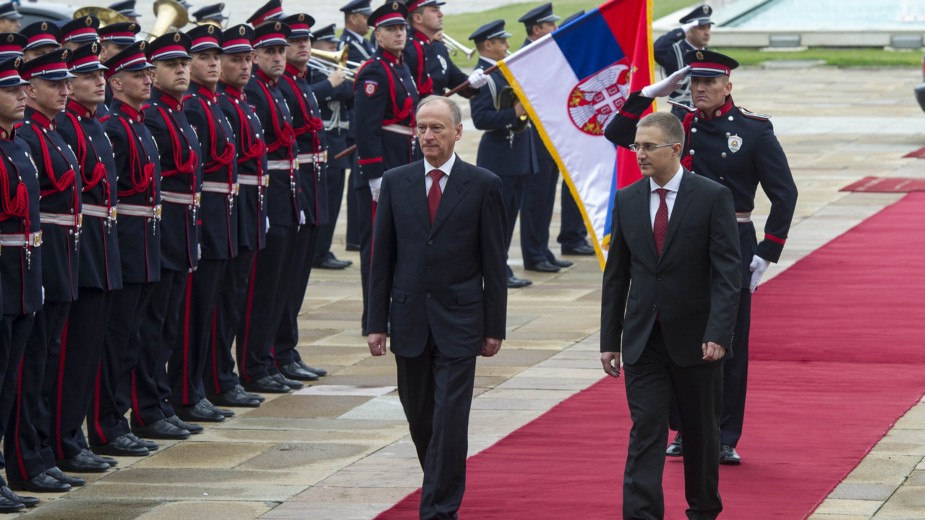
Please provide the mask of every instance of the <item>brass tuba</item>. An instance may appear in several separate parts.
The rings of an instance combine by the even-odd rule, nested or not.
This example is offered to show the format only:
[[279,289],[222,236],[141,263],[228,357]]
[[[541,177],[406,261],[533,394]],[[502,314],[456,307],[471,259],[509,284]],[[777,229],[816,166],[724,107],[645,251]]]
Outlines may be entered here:
[[181,29],[189,23],[189,19],[188,10],[175,0],[156,0],[153,9],[156,17],[153,28],[149,33],[149,40],[153,40],[164,34],[171,28]]
[[100,20],[100,27],[102,27],[116,23],[132,22],[129,18],[117,11],[106,7],[85,7],[77,10],[73,13],[73,18],[76,19],[85,17],[89,15],[94,16]]

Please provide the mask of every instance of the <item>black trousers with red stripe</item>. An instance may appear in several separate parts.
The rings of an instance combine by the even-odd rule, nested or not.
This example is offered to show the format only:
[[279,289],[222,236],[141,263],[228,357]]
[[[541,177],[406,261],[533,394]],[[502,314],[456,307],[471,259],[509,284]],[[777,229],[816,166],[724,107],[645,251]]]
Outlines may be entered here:
[[248,292],[248,284],[257,251],[241,249],[236,257],[229,259],[220,286],[212,322],[212,332],[209,343],[208,357],[203,378],[206,394],[213,395],[224,393],[233,389],[240,382],[235,372],[235,362],[231,351],[235,334],[243,314]]
[[171,389],[168,395],[161,395],[161,399],[170,399],[173,405],[194,405],[206,397],[203,382],[203,377],[207,360],[217,294],[228,263],[228,259],[200,259],[197,270],[190,273],[180,315],[180,332],[168,365],[168,377]]
[[30,479],[45,471],[46,461],[43,455],[43,445],[48,446],[50,441],[49,416],[50,409],[47,399],[57,386],[50,378],[55,378],[62,349],[62,336],[71,302],[46,302],[41,310],[36,313],[34,324],[26,342],[26,347],[19,365],[18,382],[15,393],[15,405],[10,416],[6,431],[4,451],[9,463],[6,468],[8,479],[17,481]]
[[161,388],[169,389],[166,372],[166,364],[169,359],[179,331],[180,306],[186,289],[187,273],[162,268],[160,282],[155,282],[149,303],[142,318],[139,334],[140,352],[139,360],[132,373],[132,423],[142,426],[151,424],[174,414],[172,406],[162,398]]
[[246,382],[259,380],[275,371],[271,350],[287,298],[279,296],[288,293],[288,289],[294,281],[288,278],[295,260],[294,252],[296,247],[298,226],[287,227],[271,226],[267,233],[265,249],[259,251],[253,266],[245,306],[244,318],[239,325],[236,341],[239,372],[242,381]]
[[[63,336],[57,367],[51,363],[53,350],[49,348],[49,362],[46,366],[46,385],[51,384],[48,400],[50,416],[49,429],[49,444],[56,459],[68,458],[74,456],[87,447],[87,441],[82,431],[82,427],[90,406],[101,356],[112,303],[112,292],[96,289],[80,288],[77,301],[72,304]],[[51,464],[50,453],[46,453],[46,460]]]
[[[0,433],[6,432],[7,428],[18,416],[14,411],[18,395],[17,389],[20,379],[19,375],[25,349],[33,327],[34,314],[17,316],[5,315],[0,320]],[[17,466],[6,470],[8,474],[18,478],[19,470],[15,458],[14,450],[10,449],[11,466]],[[0,468],[4,467],[4,458],[0,455]]]
[[90,444],[95,446],[104,444],[131,431],[125,415],[131,405],[131,373],[138,362],[141,348],[139,333],[141,320],[153,292],[154,283],[125,284],[123,289],[112,292],[112,303],[103,346],[103,351],[96,378],[93,395],[87,419],[87,427]]
[[320,228],[313,225],[307,225],[300,228],[296,244],[295,259],[291,273],[287,278],[292,281],[288,289],[288,295],[276,335],[273,349],[275,362],[278,367],[301,359],[297,350],[299,333],[298,328],[298,315],[304,300],[312,268],[314,253],[319,235]]

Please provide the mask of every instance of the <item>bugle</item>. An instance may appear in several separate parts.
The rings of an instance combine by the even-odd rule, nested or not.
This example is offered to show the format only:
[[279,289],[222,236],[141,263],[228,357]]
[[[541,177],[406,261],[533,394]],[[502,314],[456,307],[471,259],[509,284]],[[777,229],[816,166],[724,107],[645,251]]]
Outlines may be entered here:
[[443,42],[454,56],[461,51],[465,55],[467,60],[471,59],[475,53],[475,49],[468,48],[447,34],[443,32],[442,39]]

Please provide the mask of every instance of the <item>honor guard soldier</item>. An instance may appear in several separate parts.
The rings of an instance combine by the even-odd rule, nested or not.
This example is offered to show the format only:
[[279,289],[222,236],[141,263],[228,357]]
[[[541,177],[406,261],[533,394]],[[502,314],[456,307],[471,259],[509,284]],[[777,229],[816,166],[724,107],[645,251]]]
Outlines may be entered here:
[[[98,29],[98,34],[102,49],[100,53],[100,61],[104,63],[136,42],[136,36],[140,29],[138,24],[133,22],[121,22],[107,25]],[[112,100],[112,92],[107,80],[105,101],[98,109],[98,115],[102,120],[109,112],[109,106]]]
[[354,116],[359,171],[367,186],[363,187],[359,202],[360,252],[363,299],[362,331],[366,336],[366,305],[374,205],[377,201],[383,173],[392,168],[410,163],[414,154],[414,113],[418,100],[418,91],[411,74],[402,57],[407,35],[405,21],[407,14],[405,6],[398,2],[387,3],[375,10],[369,17],[369,23],[373,27],[378,47],[373,58],[364,64],[356,74]]
[[0,4],[0,32],[11,33],[16,33],[20,31],[21,25],[21,21],[23,17],[16,8],[19,3],[18,1]]
[[327,370],[306,365],[296,348],[298,344],[298,317],[308,285],[320,227],[328,223],[326,176],[328,154],[325,131],[318,103],[308,81],[308,62],[311,56],[311,27],[315,20],[304,12],[286,17],[282,21],[290,26],[291,31],[287,39],[285,72],[279,82],[280,89],[291,113],[293,128],[299,152],[297,158],[301,197],[300,225],[294,252],[295,261],[291,272],[281,275],[290,282],[279,294],[288,296],[273,346],[276,368],[288,379],[311,381],[327,374]]
[[[40,192],[38,176],[28,147],[15,136],[14,125],[23,118],[26,95],[24,87],[29,84],[18,75],[22,57],[14,57],[0,61],[0,249],[0,280],[3,316],[0,322],[0,436],[7,431],[8,420],[14,421],[18,415],[10,416],[18,396],[17,390],[20,366],[36,313],[42,308],[41,229],[39,203]],[[15,512],[38,504],[38,499],[14,494],[0,476],[0,512]],[[47,474],[57,479],[69,479],[58,467],[48,468]],[[5,464],[0,456],[0,468]],[[15,458],[10,458],[11,464],[16,464]]]
[[223,32],[223,53],[221,57],[221,78],[218,85],[220,106],[234,131],[238,181],[240,188],[237,205],[239,254],[229,260],[223,278],[215,312],[215,325],[209,347],[209,356],[204,381],[208,397],[215,405],[257,407],[264,399],[261,395],[248,393],[243,387],[234,371],[235,362],[231,350],[238,324],[243,314],[254,260],[259,250],[265,247],[267,226],[266,192],[269,179],[267,175],[267,157],[261,122],[249,103],[244,90],[252,75],[254,30],[249,26],[242,23]]
[[283,12],[280,0],[269,0],[268,2],[256,10],[246,21],[255,28],[268,21],[272,21],[281,20],[284,15]]
[[[334,232],[342,203],[347,169],[351,168],[351,159],[353,154],[338,159],[334,157],[347,148],[350,112],[354,95],[354,81],[346,77],[344,72],[319,59],[311,58],[309,61],[311,89],[318,101],[328,144],[327,183],[327,196],[328,222],[320,227],[313,263],[314,268],[340,270],[352,265],[351,260],[338,260],[331,250]],[[340,52],[342,43],[336,38],[334,23],[312,32],[312,48],[327,52]],[[353,189],[348,194],[353,195]]]
[[23,56],[24,62],[30,61],[56,49],[60,46],[60,29],[55,25],[46,21],[40,21],[29,25],[22,29],[21,34],[26,37],[28,41],[27,45],[23,49]]
[[17,33],[0,33],[0,61],[12,58],[21,57],[23,54],[23,48],[28,44],[28,40],[23,36]]
[[109,5],[109,8],[124,16],[134,23],[138,23],[138,18],[142,16],[140,13],[135,10],[136,0],[124,0],[126,1],[117,2]]
[[[187,274],[197,267],[199,258],[199,208],[202,185],[201,152],[199,140],[183,112],[183,99],[189,87],[191,38],[178,32],[165,34],[151,42],[146,49],[148,60],[155,65],[151,100],[144,110],[144,122],[156,141],[160,159],[162,212],[161,227],[161,276],[155,287],[141,327],[142,358],[135,370],[136,407],[133,412],[141,424],[149,424],[178,415],[184,415],[185,410],[174,410],[170,402],[170,388],[165,368],[179,335],[181,302],[186,293]],[[193,426],[178,422],[176,426],[188,430]],[[212,418],[224,417],[215,410]]]
[[72,20],[60,26],[60,36],[59,40],[62,46],[73,51],[85,44],[99,41],[98,30],[100,26],[100,21],[96,16],[88,15],[77,19]]
[[[174,406],[182,411],[180,418],[206,421],[215,419],[206,397],[203,376],[207,360],[214,308],[220,285],[228,261],[238,254],[238,233],[237,200],[238,192],[237,169],[233,129],[219,106],[217,89],[220,73],[220,56],[222,48],[222,34],[220,28],[210,23],[196,27],[187,33],[191,40],[191,82],[188,96],[184,102],[184,112],[202,144],[202,198],[199,215],[201,221],[200,232],[201,256],[197,269],[189,274],[185,310],[181,314],[181,329],[168,368]],[[234,414],[230,411],[220,411],[227,418]]]
[[192,13],[198,25],[211,24],[216,26],[220,29],[229,18],[223,12],[225,8],[225,3],[218,3],[203,7]]
[[[730,73],[739,65],[732,57],[711,51],[692,51],[685,55],[686,66],[667,78],[631,94],[626,103],[605,130],[605,137],[622,147],[634,143],[636,122],[655,98],[670,94],[689,71],[692,91],[695,95],[695,107],[684,117],[685,141],[682,165],[691,171],[727,186],[733,195],[741,242],[743,288],[740,298],[731,356],[724,364],[720,462],[724,464],[740,464],[740,457],[735,449],[742,432],[746,391],[751,297],[769,263],[778,261],[787,238],[797,198],[797,190],[785,155],[775,135],[768,116],[754,113],[735,105],[731,95]],[[758,242],[751,215],[759,185],[770,200],[771,205],[762,240]],[[669,450],[669,455],[681,455],[682,447],[679,437]]]
[[468,87],[459,92],[462,97],[471,98],[479,88],[488,81],[482,70],[477,68],[469,76],[461,71],[450,58],[448,49],[442,40],[443,22],[443,14],[440,7],[446,3],[440,0],[409,0],[407,4],[410,31],[403,55],[406,62],[418,87],[421,99],[431,94],[444,95],[448,89],[454,88],[461,84],[468,82]]
[[[520,225],[521,247],[525,269],[540,272],[557,272],[562,268],[574,265],[570,261],[557,259],[549,248],[549,231],[554,207],[559,174],[555,161],[543,142],[535,126],[531,124],[529,129],[536,151],[538,169],[535,174],[527,178],[522,205]],[[556,22],[561,18],[553,13],[552,3],[546,3],[533,9],[517,20],[525,25],[527,37],[523,45],[525,47],[542,37],[556,30]]]
[[[683,27],[671,31],[660,37],[654,42],[654,59],[662,68],[665,77],[669,76],[685,66],[684,56],[689,52],[697,50],[704,50],[709,42],[713,23],[711,19],[712,9],[709,5],[704,4],[697,7],[679,20]],[[671,112],[683,121],[692,106],[690,84],[690,78],[685,76],[677,88],[668,95],[669,102],[672,106]]]
[[295,253],[301,212],[300,185],[297,168],[298,149],[290,111],[279,85],[285,71],[287,39],[290,33],[289,25],[279,21],[269,21],[255,28],[256,65],[252,76],[245,88],[247,101],[263,123],[264,137],[267,147],[267,173],[269,180],[267,199],[269,226],[266,237],[266,247],[258,253],[253,266],[244,318],[240,322],[237,336],[239,373],[246,389],[255,392],[282,393],[302,387],[301,383],[284,377],[275,368],[271,352],[287,299],[279,296],[286,293],[293,282],[287,278],[296,262]]
[[[506,246],[509,251],[518,212],[520,210],[529,177],[537,172],[536,144],[528,130],[529,120],[525,109],[500,71],[496,70],[488,75],[489,81],[470,101],[472,121],[477,129],[484,130],[478,149],[477,165],[496,173],[502,179],[506,225]],[[512,35],[505,30],[504,20],[497,20],[481,26],[469,37],[475,44],[480,57],[476,66],[484,70],[496,65],[498,61],[504,58],[509,47],[508,38]],[[529,280],[515,276],[508,266],[508,288],[521,288],[533,283]]]
[[[65,446],[56,442],[60,439],[61,414],[57,413],[66,402],[64,394],[78,389],[64,389],[62,368],[70,361],[70,341],[74,339],[66,327],[71,306],[78,296],[78,260],[80,253],[82,175],[78,161],[71,148],[58,131],[56,118],[67,104],[68,80],[75,77],[68,72],[66,62],[72,51],[59,49],[23,63],[22,78],[28,81],[25,117],[17,135],[30,149],[39,174],[41,194],[40,204],[43,240],[42,277],[44,292],[44,306],[37,314],[21,369],[16,436],[7,436],[5,450],[8,456],[15,454],[17,462],[17,480],[23,481],[38,477],[53,487],[62,487],[40,476],[47,468],[58,466],[66,470],[80,471],[84,462],[91,462],[105,470],[109,465],[83,447]],[[42,443],[53,449],[43,458]]]

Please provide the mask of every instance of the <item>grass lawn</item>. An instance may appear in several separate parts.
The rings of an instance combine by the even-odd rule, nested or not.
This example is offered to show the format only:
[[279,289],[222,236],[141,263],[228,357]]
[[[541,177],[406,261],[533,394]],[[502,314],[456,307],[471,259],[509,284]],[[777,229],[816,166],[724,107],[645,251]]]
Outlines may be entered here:
[[769,60],[823,60],[829,65],[843,67],[920,67],[922,62],[922,54],[921,50],[907,51],[889,51],[878,48],[854,48],[846,49],[824,48],[812,48],[802,51],[760,51],[756,49],[734,48],[716,49],[717,51],[732,56],[743,65],[756,65]]

